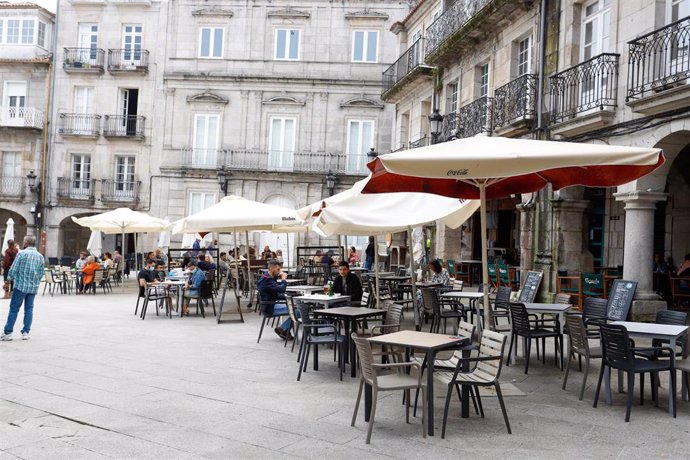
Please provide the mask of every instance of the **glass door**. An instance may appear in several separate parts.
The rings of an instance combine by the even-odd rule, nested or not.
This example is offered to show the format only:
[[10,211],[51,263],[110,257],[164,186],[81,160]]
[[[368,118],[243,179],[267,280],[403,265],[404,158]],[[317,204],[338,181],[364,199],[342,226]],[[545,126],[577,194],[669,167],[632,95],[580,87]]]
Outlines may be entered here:
[[294,166],[295,130],[296,120],[293,118],[271,118],[270,139],[270,166],[280,170],[292,171]]
[[21,193],[22,177],[22,156],[20,152],[2,152],[2,175],[0,179],[0,193],[6,196],[15,196]]
[[122,64],[126,66],[141,66],[142,34],[142,26],[137,24],[133,25],[123,25],[123,39],[122,46],[123,60]]
[[208,114],[195,114],[194,136],[193,151],[193,165],[200,167],[217,167],[217,160],[219,141],[219,116]]
[[24,109],[26,100],[26,82],[8,82],[5,83],[5,89],[3,121],[5,126],[24,126],[24,121],[25,113]]
[[135,180],[134,176],[135,168],[135,157],[129,156],[125,157],[117,157],[116,161],[115,178],[115,186],[114,191],[116,197],[129,198],[135,198],[134,195]]
[[80,50],[79,55],[79,62],[81,65],[86,64],[93,65],[97,64],[98,32],[98,24],[90,23],[79,23],[79,46]]
[[[596,0],[586,4],[583,8],[582,43],[582,63],[609,50],[610,10],[610,0]],[[596,107],[599,100],[607,94],[608,74],[603,68],[587,67],[582,70],[587,73],[582,79],[580,95],[580,106],[586,108],[590,106]]]
[[90,155],[73,155],[72,159],[71,184],[71,188],[70,195],[76,198],[85,198],[91,196],[91,159]]
[[366,155],[370,148],[374,146],[374,121],[370,120],[350,120],[348,128],[347,159],[347,170],[353,172],[361,172],[366,170],[367,157]]

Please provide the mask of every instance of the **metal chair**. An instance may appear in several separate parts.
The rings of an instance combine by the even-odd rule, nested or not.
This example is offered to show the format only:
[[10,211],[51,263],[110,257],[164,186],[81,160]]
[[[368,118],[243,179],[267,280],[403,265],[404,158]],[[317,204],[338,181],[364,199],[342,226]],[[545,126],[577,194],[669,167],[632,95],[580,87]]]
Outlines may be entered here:
[[[542,320],[536,319],[530,320],[525,305],[520,303],[510,304],[511,322],[512,328],[511,341],[506,362],[508,367],[513,346],[517,347],[517,338],[522,337],[526,339],[525,362],[525,374],[528,373],[531,348],[531,341],[542,339],[543,354],[542,359],[545,364],[545,338],[554,338],[555,361],[558,363],[558,355],[560,349],[561,361],[561,368],[563,356],[562,337],[555,322],[551,320]],[[554,325],[552,330],[545,327],[551,321]]]
[[[478,357],[460,358],[453,373],[443,372],[438,373],[435,377],[449,386],[446,396],[442,429],[442,438],[445,438],[446,427],[450,403],[454,387],[459,392],[459,387],[465,385],[473,387],[486,386],[491,386],[495,388],[508,433],[512,434],[499,382],[506,336],[500,333],[484,330],[480,343]],[[463,372],[462,366],[466,362],[476,362],[475,367],[469,372]],[[482,418],[484,414],[479,393],[476,391]]]
[[[341,382],[342,378],[344,365],[344,356],[345,336],[338,333],[339,329],[333,321],[326,319],[317,319],[311,318],[308,304],[300,304],[299,308],[302,324],[303,336],[298,356],[298,360],[300,364],[297,381],[300,381],[302,372],[306,372],[310,351],[312,346],[327,345],[332,345],[334,349],[334,353],[338,352],[338,363]],[[315,371],[319,365],[315,360]]]
[[[370,443],[377,405],[378,393],[382,391],[390,391],[403,390],[405,395],[406,422],[409,423],[409,413],[410,389],[421,389],[423,397],[422,402],[423,413],[422,420],[423,437],[426,438],[426,421],[427,417],[426,396],[426,386],[422,379],[421,366],[415,362],[407,362],[380,364],[375,364],[370,343],[367,339],[358,337],[356,333],[352,333],[351,338],[355,343],[358,354],[360,366],[360,383],[356,402],[350,426],[355,426],[359,406],[365,383],[372,388],[372,402],[367,431],[366,444]],[[394,370],[394,373],[380,374],[382,370]]]
[[[676,415],[676,384],[675,361],[675,351],[668,346],[645,348],[636,348],[632,346],[627,330],[624,326],[600,323],[602,347],[602,364],[597,385],[593,406],[597,408],[601,386],[606,368],[608,368],[610,373],[614,368],[626,372],[627,376],[627,396],[625,421],[629,422],[633,398],[635,379],[635,373],[643,374],[649,372],[658,377],[658,373],[664,371],[670,372],[671,409],[674,419]],[[650,350],[660,352],[664,349],[670,353],[671,360],[649,360],[635,356],[635,352],[643,351]],[[653,397],[658,400],[656,385],[652,385]],[[642,389],[644,385],[643,379],[641,385]]]
[[262,335],[263,330],[266,324],[273,319],[279,318],[285,314],[274,314],[274,309],[275,305],[284,304],[287,308],[287,303],[286,299],[268,300],[263,300],[259,291],[257,291],[257,304],[259,305],[262,317],[262,322],[258,336],[257,343],[259,343]]
[[568,355],[562,389],[565,391],[572,359],[576,354],[580,357],[584,357],[585,365],[582,382],[579,395],[579,400],[583,399],[584,392],[588,375],[590,362],[591,358],[598,359],[602,357],[601,347],[590,347],[587,334],[587,329],[580,314],[574,313],[566,313],[565,318],[569,333],[568,338],[569,342]]
[[[456,321],[456,323],[464,319],[464,312],[456,310],[451,310],[443,309],[440,302],[438,291],[435,289],[422,289],[422,296],[424,304],[424,309],[427,313],[430,307],[432,314],[432,322],[429,331],[439,333],[441,321],[443,321],[444,329],[444,333],[446,333],[447,321],[449,319]],[[457,330],[457,323],[455,328]]]

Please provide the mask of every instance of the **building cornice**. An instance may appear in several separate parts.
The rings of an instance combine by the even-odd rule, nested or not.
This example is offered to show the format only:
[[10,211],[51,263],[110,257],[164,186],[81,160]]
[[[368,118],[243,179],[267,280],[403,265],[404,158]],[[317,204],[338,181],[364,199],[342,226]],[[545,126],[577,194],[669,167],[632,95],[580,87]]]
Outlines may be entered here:
[[201,93],[195,95],[189,96],[186,99],[188,103],[207,103],[224,104],[228,104],[229,100],[208,90]]
[[285,18],[299,18],[306,19],[310,18],[310,13],[306,11],[297,10],[290,7],[284,8],[286,9],[272,10],[268,11],[267,17],[272,18],[270,17]]
[[381,20],[386,21],[389,17],[387,14],[367,9],[360,11],[351,12],[345,14],[345,19],[368,19]]
[[209,8],[204,8],[193,10],[191,14],[196,17],[203,17],[207,16],[214,17],[224,17],[229,19],[234,16],[233,11],[216,7],[211,7]]
[[340,108],[352,108],[350,107],[358,108],[384,109],[384,104],[378,101],[373,100],[368,98],[362,94],[357,97],[348,99],[340,103]]

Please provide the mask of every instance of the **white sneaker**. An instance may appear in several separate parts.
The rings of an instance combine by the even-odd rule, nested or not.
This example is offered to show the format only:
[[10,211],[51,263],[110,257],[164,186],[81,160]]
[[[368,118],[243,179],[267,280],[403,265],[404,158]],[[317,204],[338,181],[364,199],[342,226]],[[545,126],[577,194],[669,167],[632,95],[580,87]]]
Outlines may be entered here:
[[30,336],[28,332],[21,332],[22,340],[29,340],[30,338]]
[[5,334],[4,332],[1,336],[0,334],[0,341],[9,341],[13,340],[11,332],[10,334]]

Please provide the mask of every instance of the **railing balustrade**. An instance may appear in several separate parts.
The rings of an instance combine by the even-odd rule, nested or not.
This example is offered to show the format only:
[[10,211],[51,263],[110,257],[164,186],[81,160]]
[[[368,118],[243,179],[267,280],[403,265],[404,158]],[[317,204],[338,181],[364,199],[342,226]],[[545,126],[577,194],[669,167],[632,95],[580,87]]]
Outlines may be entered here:
[[442,45],[450,36],[463,27],[480,11],[485,7],[496,0],[457,0],[452,4],[426,29],[426,39],[424,55],[428,56]]
[[382,84],[384,93],[390,89],[407,75],[414,69],[423,63],[424,51],[424,38],[419,38],[402,54],[398,60],[386,69],[383,73]]
[[143,49],[108,49],[108,69],[110,72],[119,71],[127,71],[148,72],[150,51]]
[[619,54],[603,53],[575,66],[569,68],[555,75],[550,78],[551,110],[551,123],[559,123],[575,117],[579,114],[607,109],[612,110],[617,106],[616,100]]
[[112,180],[102,180],[101,189],[101,198],[105,201],[130,202],[138,202],[139,200],[140,181]]
[[81,200],[93,200],[95,195],[95,179],[81,179],[60,177],[58,180],[58,188],[57,193],[59,198],[63,198]]
[[105,50],[98,48],[64,48],[64,55],[63,68],[67,70],[83,70],[87,71],[92,69],[102,71],[104,67],[105,55]]
[[104,120],[103,135],[107,137],[131,137],[144,138],[145,116],[105,115]]
[[626,101],[645,97],[681,84],[685,84],[690,76],[690,17],[686,17],[660,29],[654,31],[629,42],[628,83]]
[[61,113],[60,112],[58,122],[58,131],[60,135],[91,136],[98,136],[100,133],[100,123],[101,115],[89,114]]
[[8,176],[6,177],[0,177],[0,194],[5,197],[12,197],[14,198],[23,197],[25,193],[25,178],[19,177]]
[[508,126],[518,121],[532,119],[536,116],[536,107],[538,76],[533,74],[526,74],[515,79],[495,90],[493,100],[493,123],[495,128]]
[[459,108],[457,114],[457,127],[456,138],[462,138],[471,137],[480,133],[488,133],[492,131],[492,113],[491,111],[492,99],[486,96],[477,99],[471,103]]
[[5,106],[0,107],[0,125],[7,127],[22,127],[39,129],[43,129],[44,119],[44,115],[43,111],[29,107]]

